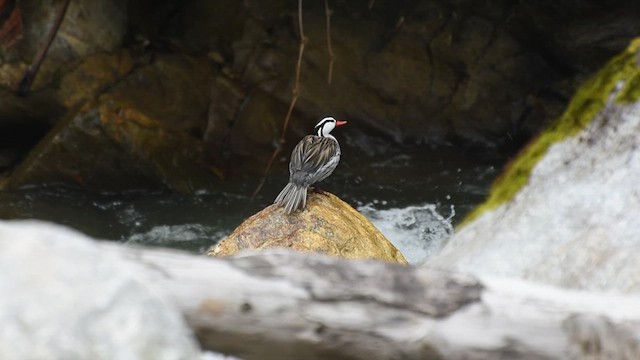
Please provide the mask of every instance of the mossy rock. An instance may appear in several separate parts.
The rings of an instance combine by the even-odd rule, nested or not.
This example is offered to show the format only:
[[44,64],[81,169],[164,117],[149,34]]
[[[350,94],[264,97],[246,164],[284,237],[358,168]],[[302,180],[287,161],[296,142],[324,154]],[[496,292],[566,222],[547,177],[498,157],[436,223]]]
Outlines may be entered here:
[[248,219],[235,229],[232,234],[209,251],[208,256],[224,256],[231,255],[243,250],[283,247],[305,252],[317,252],[349,259],[373,259],[407,264],[406,259],[374,226],[369,220],[349,205],[332,194],[309,192],[306,208],[302,211],[297,211],[288,216],[280,206],[271,205]]
[[580,87],[564,113],[547,129],[530,142],[506,168],[502,174],[493,184],[488,199],[468,215],[460,225],[462,226],[477,218],[485,211],[492,210],[509,201],[527,184],[531,171],[552,145],[577,134],[595,119],[605,106],[611,94],[616,92],[616,87],[620,87],[615,100],[619,102],[632,102],[640,98],[640,67],[637,62],[640,55],[640,37],[631,43],[626,50],[608,62],[607,65]]

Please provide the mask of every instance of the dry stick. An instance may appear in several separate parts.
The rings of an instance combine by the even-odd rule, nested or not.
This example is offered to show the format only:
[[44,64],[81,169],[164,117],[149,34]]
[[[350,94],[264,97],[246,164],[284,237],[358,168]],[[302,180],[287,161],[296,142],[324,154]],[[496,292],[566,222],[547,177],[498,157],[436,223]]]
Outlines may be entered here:
[[252,195],[251,201],[253,200],[263,186],[268,176],[274,161],[278,154],[280,153],[285,142],[286,131],[294,108],[300,93],[300,77],[302,61],[305,46],[307,39],[304,35],[303,27],[302,8],[302,0],[298,0],[298,19],[300,38],[299,52],[297,62],[295,74],[295,80],[292,99],[286,116],[284,122],[280,138],[279,138],[273,153],[268,163],[263,176],[260,182]]
[[332,10],[330,9],[328,4],[328,0],[325,0],[326,27],[326,32],[328,51],[330,58],[328,74],[328,84],[331,85],[332,79],[333,67],[335,58],[335,54],[333,53],[331,39],[331,35],[330,19],[332,14]]
[[18,87],[17,92],[19,96],[25,96],[30,91],[32,83],[35,78],[47,52],[50,47],[65,16],[70,0],[64,0],[61,5],[52,27],[49,32],[46,40],[43,46],[37,54],[28,70],[25,73]]

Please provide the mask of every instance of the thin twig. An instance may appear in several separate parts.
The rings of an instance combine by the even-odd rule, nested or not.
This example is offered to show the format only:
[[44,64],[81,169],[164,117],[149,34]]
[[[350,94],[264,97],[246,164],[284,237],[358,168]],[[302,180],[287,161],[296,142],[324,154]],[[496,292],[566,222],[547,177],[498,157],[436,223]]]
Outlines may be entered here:
[[252,195],[252,201],[262,188],[268,176],[272,166],[277,156],[281,151],[286,141],[285,137],[289,122],[300,93],[300,77],[303,57],[305,46],[307,39],[304,35],[303,27],[302,6],[302,0],[298,0],[298,21],[300,37],[299,51],[298,56],[295,73],[295,80],[292,92],[292,97],[290,105],[283,124],[281,135],[277,142],[273,153],[268,163],[263,176],[260,182]]
[[305,45],[307,41],[303,31],[302,4],[302,0],[299,0],[298,19],[299,22],[300,40],[298,57],[296,67],[294,88],[293,91],[293,95],[287,115],[286,115],[279,143],[284,145],[285,139],[286,131],[296,102],[300,93],[300,79],[301,69]]
[[332,11],[329,7],[328,0],[325,0],[325,4],[326,26],[326,32],[328,51],[330,59],[329,65],[328,76],[327,80],[329,85],[331,84],[332,80],[333,67],[335,58],[335,55],[332,49],[331,34],[331,25],[330,18],[331,20]]
[[64,0],[60,7],[53,24],[49,32],[46,40],[43,46],[35,57],[31,65],[24,75],[18,87],[17,92],[19,96],[24,96],[30,91],[32,83],[36,76],[47,52],[51,45],[61,25],[67,10],[70,0]]

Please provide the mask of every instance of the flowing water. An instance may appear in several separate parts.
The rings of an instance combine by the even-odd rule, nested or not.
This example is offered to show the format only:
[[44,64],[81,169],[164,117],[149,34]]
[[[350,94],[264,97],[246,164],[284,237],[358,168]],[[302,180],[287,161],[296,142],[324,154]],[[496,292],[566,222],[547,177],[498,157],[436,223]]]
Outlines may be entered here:
[[[440,148],[398,152],[387,156],[345,156],[335,173],[320,185],[322,189],[334,193],[362,212],[398,247],[411,263],[420,263],[438,250],[452,233],[455,224],[487,195],[491,181],[497,176],[505,158],[467,153],[448,146]],[[259,196],[251,202],[250,198],[258,179],[222,183],[219,190],[214,192],[203,191],[190,195],[163,192],[135,191],[124,193],[93,193],[74,188],[45,186],[0,193],[0,219],[40,219],[67,225],[96,238],[139,244],[170,247],[201,253],[226,236],[247,217],[269,205],[286,182],[288,174],[276,171],[267,181]]]

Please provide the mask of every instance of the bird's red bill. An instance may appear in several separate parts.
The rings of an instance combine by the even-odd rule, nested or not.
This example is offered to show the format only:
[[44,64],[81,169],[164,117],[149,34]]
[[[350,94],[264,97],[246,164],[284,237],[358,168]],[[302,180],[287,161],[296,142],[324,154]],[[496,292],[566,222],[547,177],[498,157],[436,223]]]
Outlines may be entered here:
[[347,121],[339,120],[337,121],[336,122],[336,126],[339,126],[347,124]]

